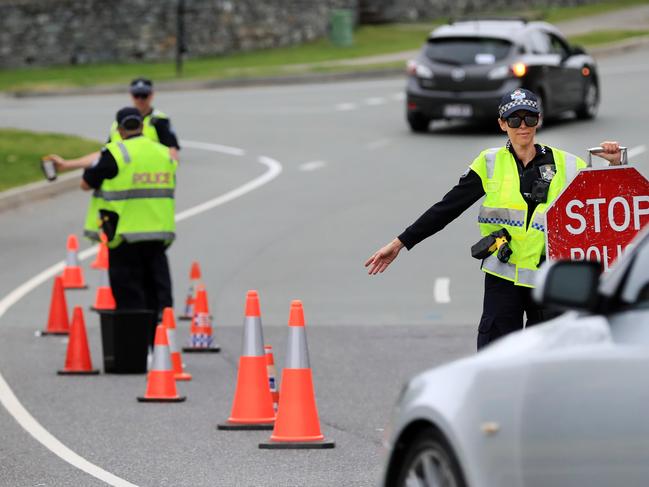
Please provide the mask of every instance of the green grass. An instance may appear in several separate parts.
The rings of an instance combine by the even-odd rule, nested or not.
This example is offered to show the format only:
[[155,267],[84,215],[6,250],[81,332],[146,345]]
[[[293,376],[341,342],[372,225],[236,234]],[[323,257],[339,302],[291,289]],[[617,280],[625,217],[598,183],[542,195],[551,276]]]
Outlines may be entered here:
[[645,5],[649,4],[649,0],[606,0],[600,2],[578,6],[570,7],[549,7],[538,10],[542,19],[552,23],[556,23],[564,21],[573,20],[582,17],[595,15],[640,5]]
[[38,133],[27,131],[11,129],[0,129],[0,175],[0,191],[34,181],[45,180],[40,165],[40,157],[49,153],[55,153],[67,158],[74,158],[98,150],[102,145],[98,142],[78,137],[52,133]]
[[649,35],[649,30],[605,30],[601,31],[596,31],[581,35],[571,36],[569,39],[572,44],[584,46],[595,46],[624,40],[630,38]]
[[[280,75],[288,73],[309,71],[308,67],[300,65],[392,53],[419,48],[429,32],[442,22],[429,22],[425,23],[401,24],[359,27],[354,34],[354,45],[349,47],[336,47],[326,38],[302,45],[186,61],[184,65],[183,77],[195,79],[207,78],[214,79]],[[158,81],[175,79],[175,65],[171,61],[162,63],[108,64],[8,70],[0,71],[0,90],[46,90],[64,87],[124,83],[137,76],[146,76]]]

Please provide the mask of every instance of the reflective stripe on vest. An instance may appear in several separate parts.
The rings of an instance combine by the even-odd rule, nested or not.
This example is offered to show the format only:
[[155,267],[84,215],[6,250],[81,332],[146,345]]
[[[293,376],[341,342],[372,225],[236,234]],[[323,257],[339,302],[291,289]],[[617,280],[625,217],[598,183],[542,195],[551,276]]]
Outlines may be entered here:
[[503,278],[513,281],[518,285],[529,287],[533,287],[537,270],[523,268],[519,267],[518,270],[514,264],[501,262],[494,253],[483,261],[482,268],[485,271]]
[[487,178],[492,179],[494,175],[495,169],[495,164],[497,152],[499,151],[499,148],[493,148],[486,151],[485,152],[486,170]]
[[132,189],[120,191],[99,191],[99,196],[106,201],[117,201],[142,198],[173,198],[175,190],[172,188],[147,188],[145,189]]
[[544,232],[546,231],[545,223],[545,213],[540,212],[536,212],[530,224],[531,228]]
[[159,240],[170,241],[175,238],[175,232],[128,232],[119,234],[128,242],[133,242],[153,240]]
[[495,208],[482,206],[479,212],[478,219],[479,223],[498,224],[519,227],[523,227],[525,222],[526,212],[525,210],[519,210],[503,208]]

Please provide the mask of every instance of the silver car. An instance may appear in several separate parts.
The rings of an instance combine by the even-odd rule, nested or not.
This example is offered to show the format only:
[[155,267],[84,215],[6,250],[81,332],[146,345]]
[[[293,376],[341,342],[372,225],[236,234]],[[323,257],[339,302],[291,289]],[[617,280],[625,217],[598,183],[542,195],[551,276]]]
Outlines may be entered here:
[[554,320],[505,337],[475,355],[423,373],[415,377],[404,387],[397,404],[386,445],[390,451],[384,477],[384,486],[497,487],[573,487],[649,486],[649,227],[635,239],[633,248],[606,274],[599,276],[599,265],[591,262],[560,262],[544,265],[534,295],[547,305],[570,310]]

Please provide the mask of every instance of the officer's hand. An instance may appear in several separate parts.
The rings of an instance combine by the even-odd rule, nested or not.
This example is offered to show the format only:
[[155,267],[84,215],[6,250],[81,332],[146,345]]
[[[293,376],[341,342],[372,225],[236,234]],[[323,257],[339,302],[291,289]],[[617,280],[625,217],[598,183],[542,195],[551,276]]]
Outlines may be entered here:
[[620,165],[621,161],[621,153],[619,143],[616,141],[604,141],[599,144],[604,150],[604,152],[598,153],[596,155],[608,161],[610,165]]
[[399,239],[395,239],[374,253],[365,263],[365,267],[369,267],[368,272],[369,275],[373,275],[384,272],[384,271],[397,256],[399,252],[404,246]]
[[56,154],[51,154],[47,156],[48,159],[53,161],[55,165],[57,170],[60,171],[67,169],[66,162],[62,157]]

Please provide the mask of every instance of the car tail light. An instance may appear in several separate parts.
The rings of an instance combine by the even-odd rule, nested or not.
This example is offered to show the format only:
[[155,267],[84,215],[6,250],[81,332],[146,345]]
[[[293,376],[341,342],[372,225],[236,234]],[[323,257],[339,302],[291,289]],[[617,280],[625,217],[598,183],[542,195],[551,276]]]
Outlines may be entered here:
[[411,76],[416,76],[422,78],[433,79],[433,74],[432,70],[428,67],[422,64],[420,64],[413,60],[409,60],[407,63],[407,74]]
[[512,73],[517,77],[524,77],[527,72],[527,66],[523,63],[516,63],[511,66]]
[[582,68],[581,72],[584,77],[588,77],[589,76],[591,72],[589,68],[585,66],[585,67]]

